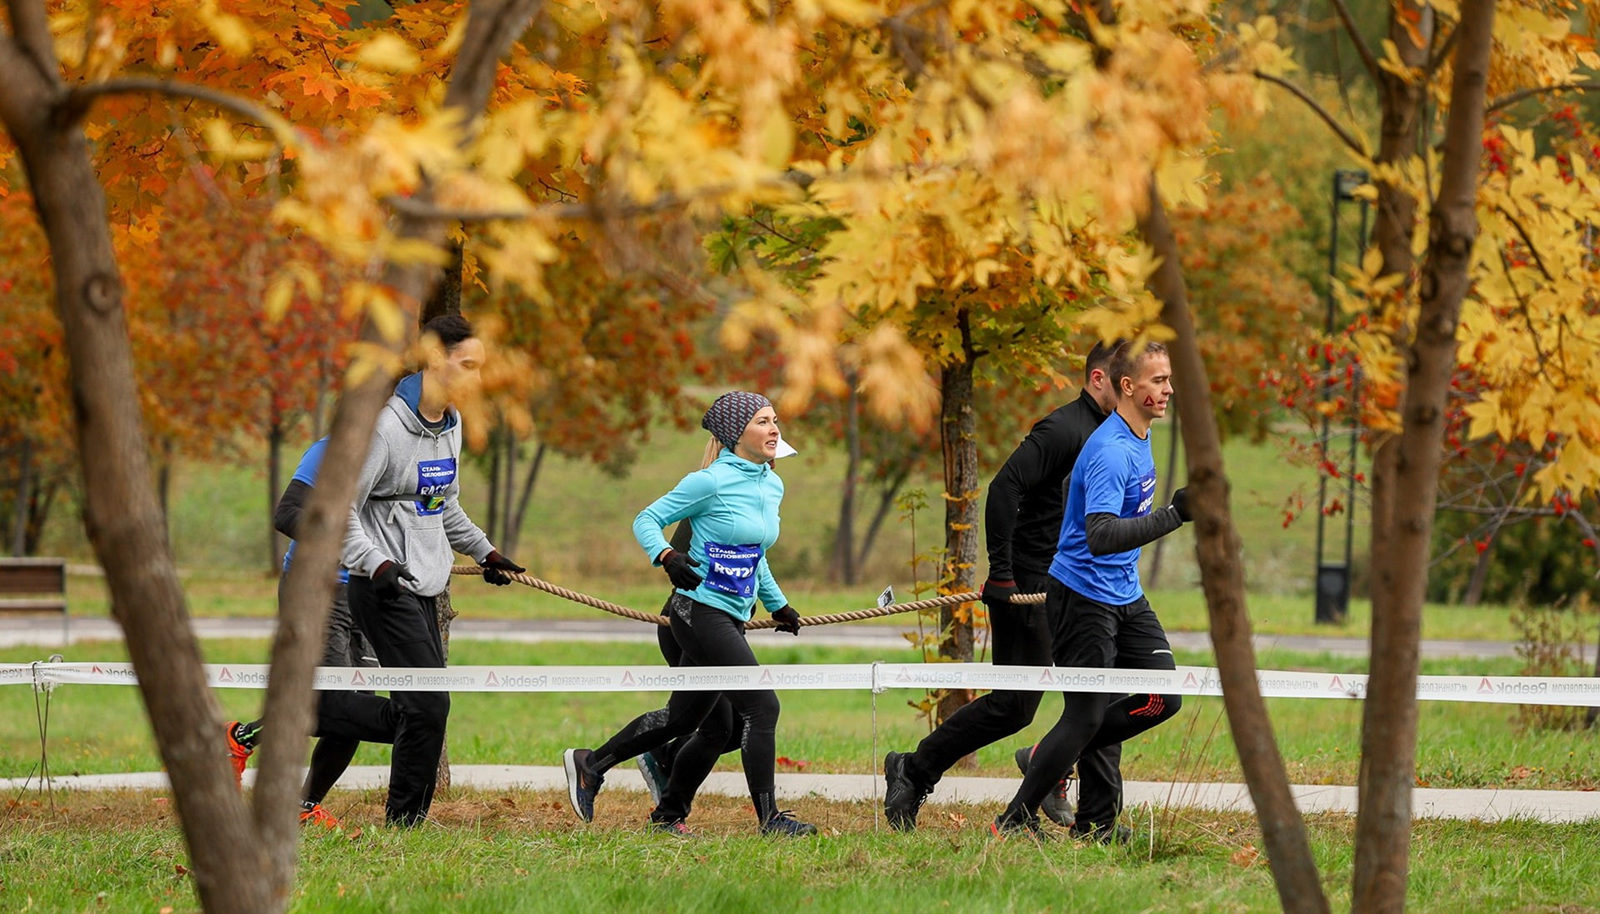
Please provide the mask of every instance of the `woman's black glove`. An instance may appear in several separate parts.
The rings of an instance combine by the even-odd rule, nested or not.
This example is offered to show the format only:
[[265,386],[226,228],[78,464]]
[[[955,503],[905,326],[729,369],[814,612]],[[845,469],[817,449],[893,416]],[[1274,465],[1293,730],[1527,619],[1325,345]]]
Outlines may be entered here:
[[483,570],[483,577],[486,582],[499,586],[503,586],[513,581],[507,573],[524,573],[526,569],[505,557],[496,550],[492,550],[480,563]]
[[691,569],[701,565],[698,561],[687,555],[676,550],[669,550],[661,560],[661,564],[674,587],[681,590],[692,591],[701,585],[703,577]]
[[415,582],[415,578],[405,565],[386,559],[374,572],[371,579],[374,592],[383,600],[394,600],[402,594],[401,578]]
[[785,606],[771,614],[776,623],[774,627],[776,631],[789,633],[798,636],[801,626],[801,615],[789,605]]
[[1187,498],[1186,487],[1182,487],[1174,491],[1172,495],[1171,504],[1176,510],[1181,521],[1187,523],[1192,521],[1193,517],[1189,509]]

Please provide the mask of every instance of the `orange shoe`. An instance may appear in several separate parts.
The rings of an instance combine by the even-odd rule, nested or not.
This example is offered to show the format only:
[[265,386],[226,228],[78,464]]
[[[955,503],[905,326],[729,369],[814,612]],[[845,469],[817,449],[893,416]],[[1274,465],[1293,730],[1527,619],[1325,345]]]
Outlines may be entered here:
[[301,825],[313,824],[334,830],[340,826],[340,822],[335,816],[328,812],[319,803],[313,805],[310,809],[302,811],[299,818]]
[[253,747],[248,747],[238,742],[234,735],[236,728],[240,726],[240,721],[230,721],[225,726],[225,734],[229,759],[236,776],[236,783],[242,787],[242,777],[249,758],[253,753]]

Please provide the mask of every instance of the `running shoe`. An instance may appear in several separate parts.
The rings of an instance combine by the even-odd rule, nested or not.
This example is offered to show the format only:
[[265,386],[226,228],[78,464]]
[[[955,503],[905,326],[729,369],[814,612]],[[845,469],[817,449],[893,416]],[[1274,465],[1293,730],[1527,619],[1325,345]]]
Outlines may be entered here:
[[789,810],[779,810],[762,824],[760,830],[763,835],[773,835],[789,837],[797,837],[813,835],[818,831],[816,826],[795,819]]
[[682,818],[668,821],[650,820],[646,827],[647,831],[654,834],[661,834],[680,839],[689,839],[697,837],[688,827]]
[[1024,837],[1039,843],[1049,839],[1037,818],[1033,817],[1020,821],[1009,819],[1003,812],[990,826],[991,834],[998,840],[1004,841],[1016,837]]
[[331,829],[337,829],[340,825],[339,820],[325,809],[319,802],[301,812],[299,818],[301,825],[316,825]]
[[[1069,827],[1074,824],[1075,810],[1069,796],[1070,782],[1075,772],[1069,770],[1068,775],[1060,780],[1042,802],[1041,811],[1049,820],[1060,826]],[[1015,761],[1021,772],[1026,776],[1034,746],[1019,748],[1014,755]]]
[[669,773],[660,760],[648,750],[636,757],[636,762],[654,804],[659,805],[668,783]]
[[890,751],[884,757],[884,773],[885,781],[884,812],[889,825],[896,830],[906,831],[915,830],[920,808],[933,790],[928,787],[923,787],[915,782],[908,770],[909,754]]
[[235,735],[241,725],[239,721],[230,721],[225,726],[225,737],[228,757],[236,777],[236,784],[242,788],[242,778],[249,758],[253,753],[254,747],[242,744]]
[[603,785],[604,776],[593,774],[587,765],[593,756],[593,750],[570,748],[563,753],[564,766],[571,806],[580,819],[585,822],[592,822],[594,814],[594,802]]

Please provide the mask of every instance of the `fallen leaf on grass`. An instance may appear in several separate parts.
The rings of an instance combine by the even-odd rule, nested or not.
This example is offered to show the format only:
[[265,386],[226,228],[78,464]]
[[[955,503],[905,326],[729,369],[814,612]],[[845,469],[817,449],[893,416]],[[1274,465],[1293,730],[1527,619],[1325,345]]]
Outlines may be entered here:
[[359,826],[348,831],[346,834],[347,839],[353,841],[361,837],[362,833],[362,829]]
[[181,877],[189,874],[190,870],[183,864],[174,864],[174,870],[175,874]]
[[159,909],[159,914],[171,914],[174,910],[173,906],[164,906]]
[[1234,865],[1244,868],[1252,866],[1258,861],[1260,854],[1259,850],[1252,844],[1248,844],[1237,850],[1231,855],[1230,860]]
[[509,796],[502,796],[498,799],[502,805],[511,808],[515,808],[517,804],[514,798]]
[[957,828],[964,827],[967,821],[964,814],[957,812],[947,812],[945,815],[948,821]]
[[1528,766],[1522,765],[1517,765],[1511,770],[1510,775],[1511,779],[1519,780],[1526,779],[1531,775],[1532,771]]
[[786,756],[780,756],[775,759],[776,764],[780,769],[800,771],[803,771],[810,766],[809,760],[799,759],[792,759]]

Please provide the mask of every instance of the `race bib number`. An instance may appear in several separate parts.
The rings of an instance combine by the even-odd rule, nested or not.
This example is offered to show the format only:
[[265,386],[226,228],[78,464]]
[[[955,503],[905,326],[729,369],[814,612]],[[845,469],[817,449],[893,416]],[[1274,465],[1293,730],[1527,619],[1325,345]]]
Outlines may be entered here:
[[706,587],[743,598],[754,597],[756,570],[763,554],[762,548],[759,544],[737,545],[731,546],[708,541],[705,546],[709,568],[703,581]]
[[432,460],[418,462],[418,492],[420,497],[417,503],[418,515],[439,515],[444,509],[448,496],[456,478],[457,472],[456,460],[452,457]]

